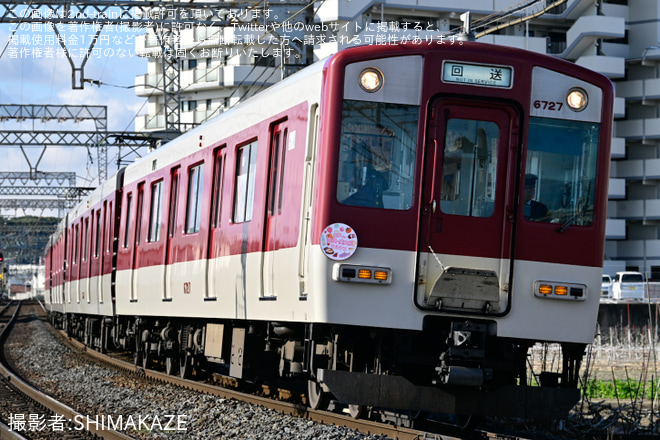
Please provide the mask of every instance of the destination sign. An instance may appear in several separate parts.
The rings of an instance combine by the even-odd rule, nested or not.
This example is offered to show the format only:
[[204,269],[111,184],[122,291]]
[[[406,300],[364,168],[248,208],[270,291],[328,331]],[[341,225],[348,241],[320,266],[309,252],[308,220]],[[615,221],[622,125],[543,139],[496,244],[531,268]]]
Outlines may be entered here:
[[490,87],[507,88],[511,88],[513,79],[513,68],[504,66],[470,64],[445,61],[443,65],[442,79],[444,82],[457,83]]

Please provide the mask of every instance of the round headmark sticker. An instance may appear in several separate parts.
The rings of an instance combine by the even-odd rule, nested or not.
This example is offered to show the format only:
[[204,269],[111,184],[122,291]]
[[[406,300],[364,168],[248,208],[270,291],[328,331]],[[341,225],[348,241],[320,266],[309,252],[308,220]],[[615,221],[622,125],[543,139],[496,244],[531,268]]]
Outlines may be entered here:
[[335,223],[326,227],[321,234],[320,242],[321,248],[326,256],[331,259],[339,261],[344,260],[352,256],[356,250],[358,245],[357,235],[353,229],[347,225],[342,223]]

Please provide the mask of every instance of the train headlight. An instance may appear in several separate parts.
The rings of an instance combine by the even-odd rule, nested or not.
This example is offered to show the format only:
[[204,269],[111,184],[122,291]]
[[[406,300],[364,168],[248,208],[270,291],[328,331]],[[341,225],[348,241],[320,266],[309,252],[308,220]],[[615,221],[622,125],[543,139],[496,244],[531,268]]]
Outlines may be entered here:
[[332,277],[334,281],[341,282],[363,283],[378,284],[391,284],[392,280],[392,271],[388,268],[337,263],[333,267],[333,272]]
[[367,92],[372,93],[376,92],[381,89],[384,81],[383,75],[381,71],[377,69],[373,68],[368,68],[363,70],[360,74],[359,83],[361,88]]
[[581,111],[585,109],[588,103],[588,97],[587,92],[580,88],[573,88],[569,90],[566,99],[568,105],[572,110],[577,112]]

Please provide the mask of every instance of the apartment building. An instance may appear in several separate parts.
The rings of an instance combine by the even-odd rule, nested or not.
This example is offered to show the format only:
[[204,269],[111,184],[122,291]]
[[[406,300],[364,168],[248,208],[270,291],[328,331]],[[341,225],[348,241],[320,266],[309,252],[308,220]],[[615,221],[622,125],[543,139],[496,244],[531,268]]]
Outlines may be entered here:
[[[265,9],[255,12],[265,24],[277,19],[291,24],[291,33],[280,32],[275,39],[264,39],[264,28],[254,27],[194,28],[181,30],[181,47],[198,49],[180,59],[180,122],[191,125],[200,123],[278,81],[294,67],[321,59],[345,47],[356,44],[382,44],[416,38],[436,38],[462,25],[461,14],[469,12],[479,41],[528,49],[568,60],[602,73],[614,82],[616,89],[615,116],[609,191],[607,237],[604,259],[604,271],[609,274],[626,269],[648,273],[649,277],[660,280],[660,65],[660,0],[547,0],[543,1],[489,0],[318,0],[302,12],[308,2],[297,3],[276,13]],[[138,54],[150,56],[147,74],[136,78],[136,94],[149,98],[147,113],[136,121],[136,130],[156,131],[164,127],[162,92],[158,90],[162,66],[160,58],[153,56],[161,50],[153,36],[147,34],[135,44]],[[483,31],[494,27],[499,28],[490,34]],[[285,2],[270,2],[280,6]]]

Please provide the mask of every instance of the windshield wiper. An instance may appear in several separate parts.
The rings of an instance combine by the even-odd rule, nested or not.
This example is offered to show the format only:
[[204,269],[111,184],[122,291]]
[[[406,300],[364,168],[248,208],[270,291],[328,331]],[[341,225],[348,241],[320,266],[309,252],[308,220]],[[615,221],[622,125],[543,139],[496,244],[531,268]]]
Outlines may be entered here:
[[557,229],[556,228],[556,232],[561,233],[563,232],[578,219],[583,217],[588,212],[589,208],[589,206],[585,204],[585,206],[578,212],[569,219]]

